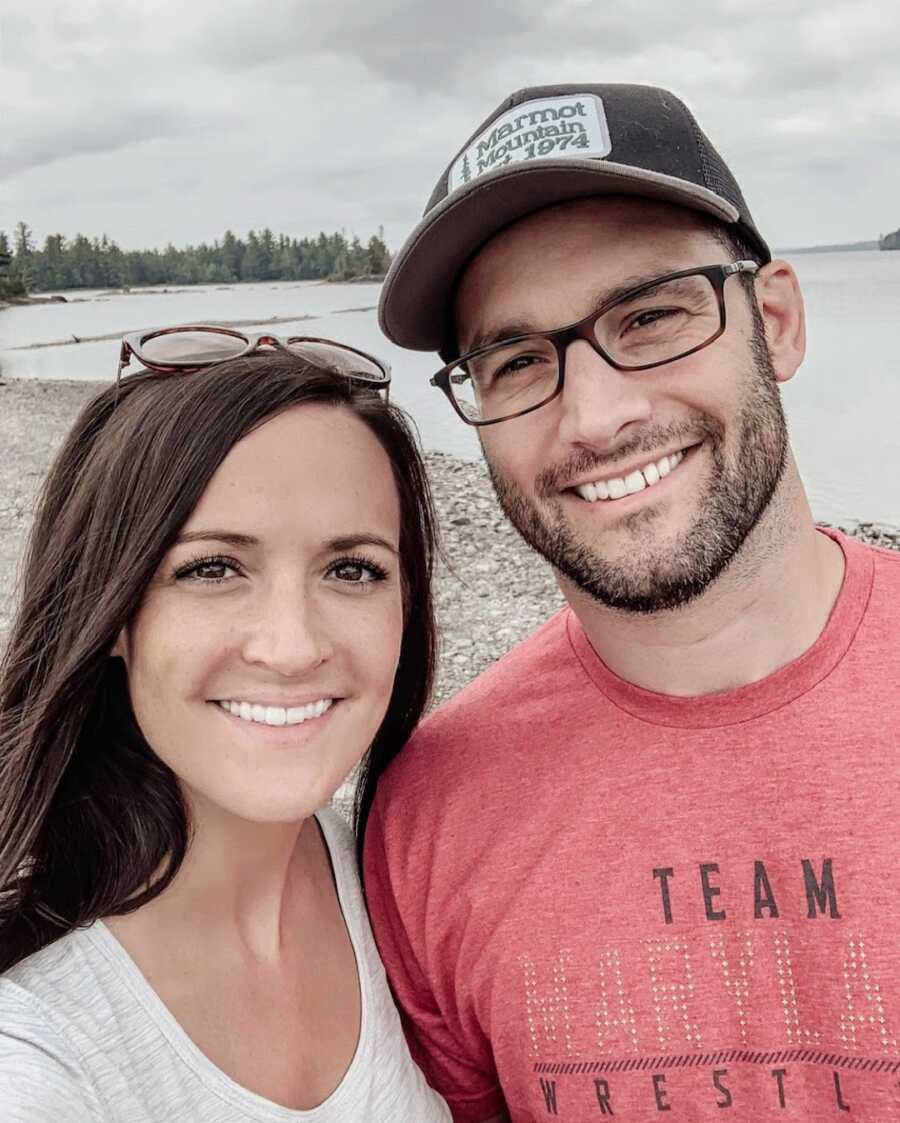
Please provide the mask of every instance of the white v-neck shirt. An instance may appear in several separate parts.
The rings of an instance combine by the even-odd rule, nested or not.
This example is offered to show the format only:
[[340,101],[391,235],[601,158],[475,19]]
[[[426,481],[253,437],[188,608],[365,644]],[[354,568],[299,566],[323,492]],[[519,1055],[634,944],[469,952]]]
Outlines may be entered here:
[[290,1110],[242,1087],[213,1064],[190,1039],[102,920],[69,934],[20,963],[0,977],[0,1119],[5,1123],[246,1123],[450,1123],[450,1113],[443,1101],[430,1089],[409,1054],[367,918],[356,869],[353,834],[335,811],[328,809],[316,814],[332,860],[338,896],[357,962],[361,997],[360,1035],[355,1054],[339,1085],[321,1105],[308,1110]]

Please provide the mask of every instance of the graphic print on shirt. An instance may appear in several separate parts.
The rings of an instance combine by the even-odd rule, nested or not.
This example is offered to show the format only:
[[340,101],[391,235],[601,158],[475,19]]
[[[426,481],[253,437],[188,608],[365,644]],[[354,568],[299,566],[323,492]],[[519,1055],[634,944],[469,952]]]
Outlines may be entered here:
[[879,929],[877,914],[849,916],[842,896],[839,858],[801,857],[794,862],[755,860],[734,869],[716,861],[649,867],[643,875],[653,890],[641,899],[651,910],[642,931],[604,943],[602,930],[548,956],[522,952],[517,963],[526,1046],[534,1079],[529,1105],[535,1119],[651,1119],[664,1112],[669,1120],[764,1118],[900,1120],[900,977],[894,936]]

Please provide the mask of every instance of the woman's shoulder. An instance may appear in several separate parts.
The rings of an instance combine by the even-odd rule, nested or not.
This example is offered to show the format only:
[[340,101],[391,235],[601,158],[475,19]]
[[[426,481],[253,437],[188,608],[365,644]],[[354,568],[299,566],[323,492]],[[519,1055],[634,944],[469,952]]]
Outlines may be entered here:
[[356,837],[346,820],[336,808],[329,806],[316,812],[316,818],[322,831],[329,854],[338,898],[356,958],[362,997],[364,1026],[385,1018],[392,1024],[395,1011],[384,969],[371,928],[356,856]]
[[81,1043],[90,1042],[101,1048],[105,1047],[117,1024],[116,1013],[125,982],[120,968],[105,947],[113,939],[104,930],[102,922],[96,922],[88,927],[72,931],[18,963],[0,976],[0,1033],[9,1036],[10,1028],[19,1018],[33,1026],[44,1025],[49,1035],[56,1034],[70,1051],[77,1052]]
[[0,1116],[5,1122],[51,1123],[63,1118],[78,1123],[105,1118],[82,1067],[76,1038],[70,1033],[73,1016],[77,1013],[78,995],[72,968],[78,957],[79,933],[59,940],[24,960],[0,976]]
[[343,862],[354,855],[355,835],[346,818],[332,803],[321,808],[314,814],[323,832],[333,861],[337,858]]
[[0,979],[0,1083],[6,1074],[13,1059],[35,1054],[53,1058],[67,1067],[72,1067],[75,1061],[75,1054],[65,1032],[65,1021],[40,992],[41,988],[30,987],[27,982],[15,982],[5,974]]
[[88,952],[86,945],[86,930],[76,930],[47,945],[19,962],[0,975],[0,1009],[5,1011],[22,1006],[36,1007],[48,1002],[57,1009],[64,1008],[68,997],[77,988]]
[[372,939],[368,924],[356,855],[356,836],[344,816],[331,804],[315,812],[315,817],[319,825],[329,856],[339,901],[357,956],[362,952],[365,960],[370,958],[369,946]]
[[316,812],[330,856],[339,900],[356,956],[362,1002],[362,1015],[360,1039],[355,1057],[342,1083],[335,1108],[341,1118],[364,1118],[372,1120],[414,1119],[423,1123],[449,1123],[450,1116],[446,1106],[427,1084],[421,1072],[411,1058],[369,922],[359,876],[356,854],[356,836],[341,813],[332,806]]
[[329,859],[339,902],[354,945],[368,935],[365,924],[361,925],[365,918],[365,906],[356,855],[356,836],[344,815],[333,805],[327,805],[314,813]]

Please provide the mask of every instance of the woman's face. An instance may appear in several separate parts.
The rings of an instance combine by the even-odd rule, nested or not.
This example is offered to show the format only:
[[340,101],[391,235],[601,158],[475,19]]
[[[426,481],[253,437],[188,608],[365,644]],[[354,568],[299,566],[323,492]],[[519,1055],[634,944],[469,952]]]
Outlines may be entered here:
[[133,709],[147,742],[178,777],[191,803],[207,802],[248,821],[297,822],[325,803],[373,739],[387,708],[400,651],[403,621],[399,556],[400,506],[388,456],[372,432],[347,409],[304,404],[274,418],[236,444],[220,466],[151,583],[134,619],[125,629],[114,651],[125,659]]

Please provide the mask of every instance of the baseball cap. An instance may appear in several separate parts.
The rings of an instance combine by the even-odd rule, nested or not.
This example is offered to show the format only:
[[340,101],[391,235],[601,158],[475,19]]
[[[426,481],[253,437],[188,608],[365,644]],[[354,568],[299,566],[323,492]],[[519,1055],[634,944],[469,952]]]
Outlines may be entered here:
[[382,288],[378,320],[387,337],[400,346],[416,350],[439,350],[446,341],[449,308],[457,279],[470,259],[495,233],[529,213],[560,202],[596,195],[626,195],[668,201],[709,215],[741,232],[767,263],[772,255],[757,229],[735,179],[684,103],[667,89],[624,83],[528,87],[510,95],[473,133],[452,160],[435,187],[422,218],[395,257]]

